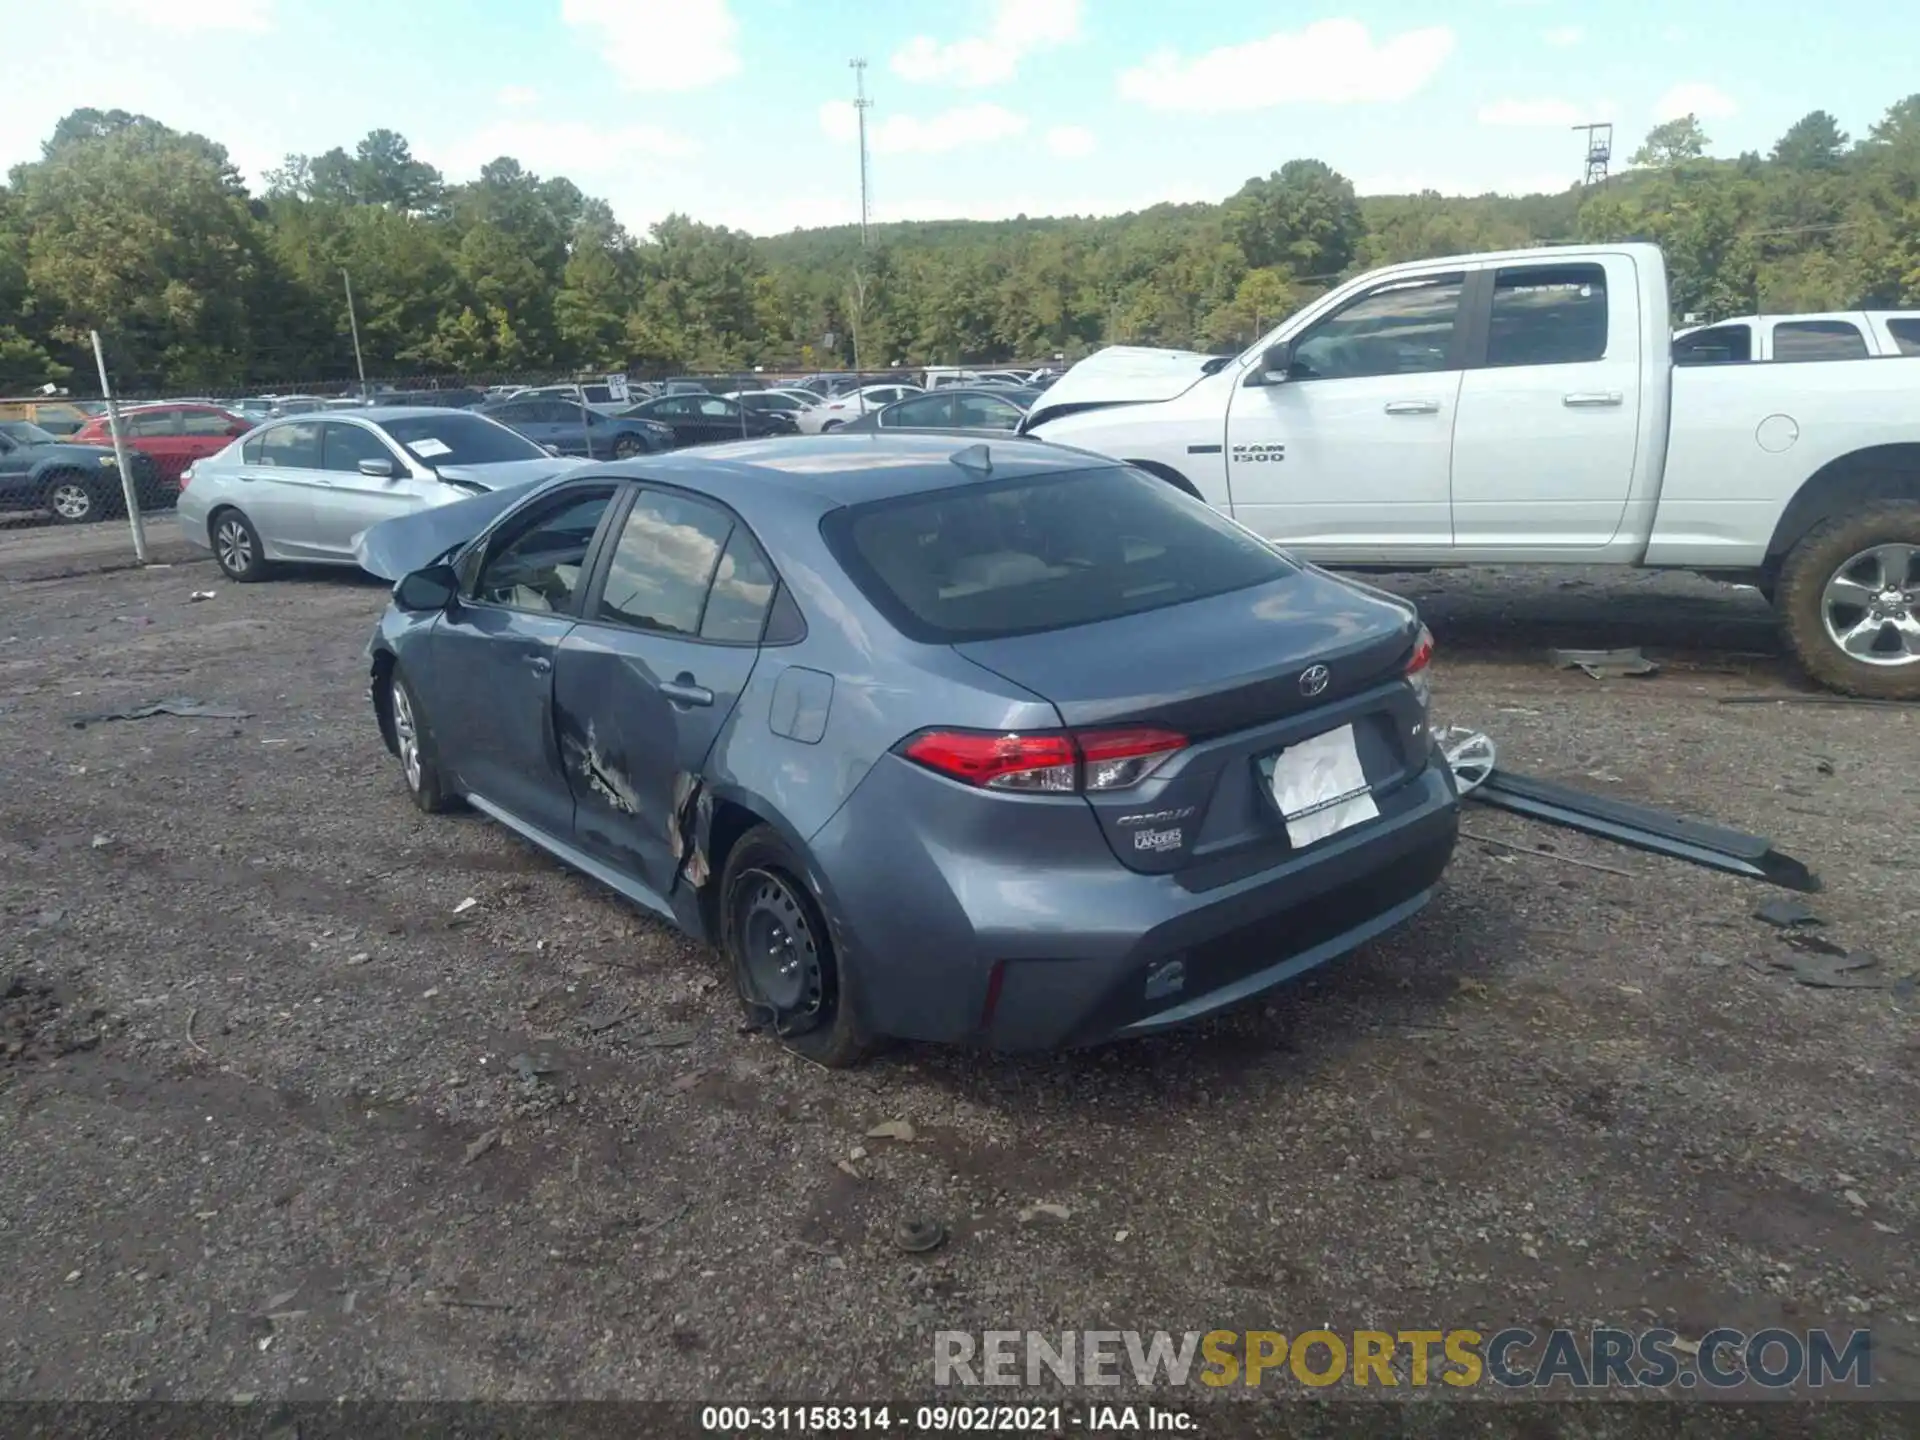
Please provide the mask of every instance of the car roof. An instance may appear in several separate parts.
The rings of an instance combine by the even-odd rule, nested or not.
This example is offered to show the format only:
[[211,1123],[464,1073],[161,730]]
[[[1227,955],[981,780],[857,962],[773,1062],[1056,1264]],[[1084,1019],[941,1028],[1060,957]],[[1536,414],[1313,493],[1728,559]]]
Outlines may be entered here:
[[379,424],[395,420],[425,418],[430,419],[443,419],[449,416],[475,413],[454,407],[429,406],[392,405],[359,407],[348,410],[309,412],[304,414],[275,418],[270,424],[339,422],[359,420]]
[[[722,498],[750,488],[808,493],[837,506],[947,488],[981,479],[999,480],[1113,466],[1118,462],[1086,452],[1010,436],[1002,443],[968,436],[861,432],[815,436],[784,436],[695,447],[630,462],[635,478],[684,483]],[[970,452],[977,457],[984,449],[989,470],[955,464],[955,457]],[[630,473],[625,465],[613,473]]]

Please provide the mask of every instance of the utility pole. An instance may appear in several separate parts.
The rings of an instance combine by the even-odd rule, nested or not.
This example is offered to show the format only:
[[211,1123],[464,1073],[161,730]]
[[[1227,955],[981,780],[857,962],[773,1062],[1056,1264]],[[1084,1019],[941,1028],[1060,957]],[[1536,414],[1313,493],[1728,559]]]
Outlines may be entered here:
[[119,410],[109,382],[102,344],[97,329],[90,333],[107,414],[111,441],[130,525],[137,563],[147,564],[147,546],[136,481],[131,467]]
[[364,366],[357,326],[357,321],[349,272],[343,267],[341,271],[344,283],[361,394],[364,401],[368,396]]
[[1613,126],[1609,121],[1572,125],[1573,130],[1586,132],[1587,140],[1583,186],[1604,185],[1608,176]]
[[873,103],[864,93],[864,74],[868,62],[861,57],[848,62],[856,77],[856,97],[853,103],[856,113],[858,131],[860,188],[860,235],[863,248],[868,244],[870,218],[868,150],[866,127],[866,116]]

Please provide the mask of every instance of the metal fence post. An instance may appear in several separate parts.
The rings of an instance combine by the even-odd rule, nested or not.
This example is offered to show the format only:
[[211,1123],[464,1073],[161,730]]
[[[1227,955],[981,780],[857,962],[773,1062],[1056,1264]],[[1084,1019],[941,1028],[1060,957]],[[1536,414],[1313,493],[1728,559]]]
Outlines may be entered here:
[[142,565],[147,563],[147,548],[135,477],[129,459],[117,406],[110,387],[101,340],[96,329],[90,332],[97,365],[118,470],[131,529],[136,559]]

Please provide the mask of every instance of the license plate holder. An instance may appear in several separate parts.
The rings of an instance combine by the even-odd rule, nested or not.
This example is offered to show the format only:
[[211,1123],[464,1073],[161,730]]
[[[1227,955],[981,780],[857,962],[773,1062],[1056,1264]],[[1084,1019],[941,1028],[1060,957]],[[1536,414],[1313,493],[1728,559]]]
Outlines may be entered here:
[[1361,762],[1354,724],[1349,723],[1258,758],[1258,767],[1265,790],[1284,823],[1291,846],[1299,850],[1380,815]]

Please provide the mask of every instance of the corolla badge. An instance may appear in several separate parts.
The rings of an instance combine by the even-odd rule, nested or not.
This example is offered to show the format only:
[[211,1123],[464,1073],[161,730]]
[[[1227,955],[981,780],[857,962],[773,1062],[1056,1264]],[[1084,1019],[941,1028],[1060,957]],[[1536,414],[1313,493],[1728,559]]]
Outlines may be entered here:
[[1326,664],[1314,664],[1303,671],[1299,678],[1299,688],[1305,697],[1314,697],[1323,693],[1330,685],[1331,673]]

